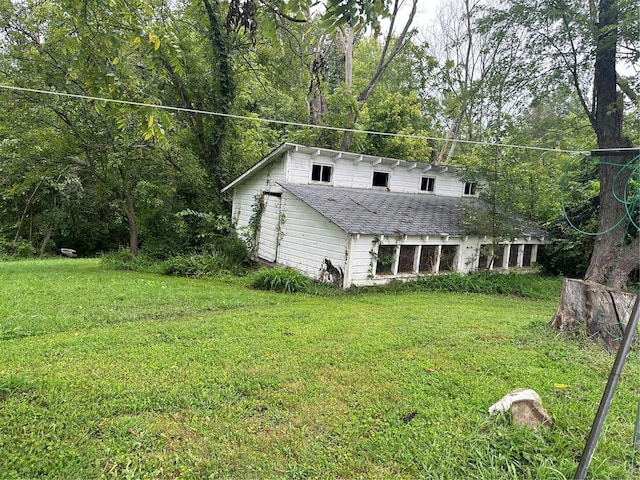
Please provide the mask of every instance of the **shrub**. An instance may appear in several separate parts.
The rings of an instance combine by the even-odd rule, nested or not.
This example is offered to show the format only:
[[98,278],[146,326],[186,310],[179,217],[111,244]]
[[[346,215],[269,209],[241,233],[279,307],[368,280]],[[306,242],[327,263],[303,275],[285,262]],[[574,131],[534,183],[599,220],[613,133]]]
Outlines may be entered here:
[[277,267],[273,268],[266,268],[259,271],[253,277],[250,284],[255,288],[266,290],[271,290],[280,292],[291,293],[299,292],[308,293],[315,293],[314,282],[310,279],[300,272],[294,269],[282,267]]
[[422,277],[417,280],[406,282],[394,281],[385,286],[371,287],[376,290],[386,292],[419,291],[442,291],[458,293],[474,293],[518,296],[526,298],[541,299],[553,299],[560,295],[560,280],[556,277],[547,277],[537,274],[513,272],[506,273],[486,272],[465,274],[454,273]]
[[222,274],[245,275],[251,262],[248,251],[243,241],[235,235],[231,234],[227,236],[218,238],[210,242],[207,246],[196,249],[190,253],[174,256],[166,260],[163,265],[163,274],[192,277],[214,276]]
[[15,241],[7,241],[0,238],[0,259],[10,260],[19,259],[32,258],[36,256],[36,250],[30,242],[22,240]]
[[132,259],[127,249],[105,254],[102,258],[104,265],[117,270],[130,270],[150,272],[176,276],[199,277],[213,276],[222,274],[245,275],[251,262],[245,244],[236,235],[230,234],[227,236],[218,238],[210,242],[207,246],[195,248],[188,252],[162,258],[157,256],[157,252],[149,252],[143,248],[136,258]]
[[247,273],[248,262],[237,262],[233,261],[234,257],[213,249],[208,249],[207,251],[199,252],[195,252],[191,254],[179,255],[170,258],[163,262],[162,267],[162,273],[169,275],[192,277],[205,277],[223,274],[242,275]]
[[151,257],[144,252],[140,252],[135,258],[131,258],[129,249],[125,248],[117,251],[104,254],[101,258],[103,264],[108,267],[116,270],[135,271],[143,271],[148,272],[161,273],[162,269],[162,263]]

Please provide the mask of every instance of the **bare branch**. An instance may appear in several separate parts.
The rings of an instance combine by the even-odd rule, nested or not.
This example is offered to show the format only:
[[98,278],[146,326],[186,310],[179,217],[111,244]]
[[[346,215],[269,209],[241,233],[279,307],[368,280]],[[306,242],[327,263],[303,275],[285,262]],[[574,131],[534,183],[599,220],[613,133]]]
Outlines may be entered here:
[[391,50],[387,56],[387,52],[393,39],[393,29],[399,6],[399,0],[395,0],[391,23],[388,32],[378,66],[375,73],[370,79],[366,87],[357,95],[356,99],[361,102],[366,100],[370,96],[382,75],[407,41],[409,35],[409,31],[417,10],[417,0],[412,0],[412,9],[401,33],[396,39]]

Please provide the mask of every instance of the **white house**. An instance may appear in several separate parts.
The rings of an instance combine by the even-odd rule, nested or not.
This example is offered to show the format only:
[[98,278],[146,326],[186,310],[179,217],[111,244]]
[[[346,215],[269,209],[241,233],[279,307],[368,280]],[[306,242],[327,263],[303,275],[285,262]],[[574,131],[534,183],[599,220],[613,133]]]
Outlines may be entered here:
[[468,272],[485,269],[528,268],[535,262],[539,245],[544,244],[544,232],[526,225],[515,241],[494,246],[493,239],[485,235],[471,235],[466,232],[461,212],[465,205],[478,204],[475,185],[461,181],[456,168],[284,143],[222,190],[233,193],[232,219],[238,230],[246,238],[256,257],[265,261],[298,269],[307,275],[346,288],[352,285],[363,286],[385,283],[392,279],[407,279],[445,272]]

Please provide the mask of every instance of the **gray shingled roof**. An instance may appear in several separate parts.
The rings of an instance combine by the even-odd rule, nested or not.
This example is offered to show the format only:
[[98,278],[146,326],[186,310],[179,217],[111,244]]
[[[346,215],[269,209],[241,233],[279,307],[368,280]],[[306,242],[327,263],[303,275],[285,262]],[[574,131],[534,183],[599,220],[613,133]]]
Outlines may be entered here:
[[398,234],[415,235],[461,235],[465,233],[460,217],[460,208],[474,200],[454,197],[446,197],[423,194],[399,193],[385,191],[334,187],[330,186],[281,183],[282,187],[335,224],[347,233],[375,234],[392,235]]
[[[282,187],[347,233],[352,234],[393,235],[403,234],[410,235],[445,235],[458,236],[467,234],[464,224],[462,212],[464,208],[485,209],[489,207],[477,198],[446,197],[423,194],[390,192],[382,190],[374,190],[331,187],[333,186],[280,183]],[[523,236],[546,236],[545,232],[532,222],[520,218],[516,215],[511,218]]]

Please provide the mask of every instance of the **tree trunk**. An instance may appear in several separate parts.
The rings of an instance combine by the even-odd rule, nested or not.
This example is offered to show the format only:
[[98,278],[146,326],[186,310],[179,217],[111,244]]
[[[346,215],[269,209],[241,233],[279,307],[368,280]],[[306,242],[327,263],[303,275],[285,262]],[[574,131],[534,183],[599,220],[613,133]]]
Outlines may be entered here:
[[44,237],[39,249],[39,255],[42,256],[44,255],[45,251],[49,241],[50,241],[52,230],[52,225],[48,224],[46,228]]
[[[614,308],[614,297],[623,294],[615,290],[622,290],[626,287],[629,273],[640,265],[640,254],[638,240],[626,245],[627,226],[629,221],[625,195],[625,189],[630,176],[630,169],[625,166],[632,156],[605,156],[599,167],[600,187],[598,225],[598,233],[584,283],[577,280],[565,280],[558,311],[549,325],[566,330],[573,329],[584,322],[589,336],[593,338],[601,338],[608,351],[617,348],[621,325],[626,324],[626,318],[619,312],[625,312],[629,309]],[[616,52],[618,37],[619,6],[616,0],[600,0],[598,8],[596,55],[594,74],[594,87],[596,103],[595,115],[591,119],[600,149],[632,147],[632,142],[623,135],[623,105],[617,89]]]
[[[410,39],[410,28],[413,22],[417,9],[418,0],[411,0],[412,9],[405,23],[402,31],[398,36],[394,38],[394,26],[399,9],[402,3],[398,0],[394,0],[392,13],[390,20],[390,24],[376,70],[363,90],[356,96],[356,100],[361,107],[371,95],[384,73],[403,47]],[[352,142],[352,132],[345,132],[341,147],[342,150],[349,150]],[[345,55],[352,57],[353,51],[353,30],[352,28],[349,37],[344,44],[349,45],[349,50],[345,49]],[[352,58],[348,58],[345,62],[347,68],[347,72],[345,80],[350,88],[351,76],[351,66]],[[353,128],[357,116],[351,113],[348,118],[348,122],[349,128]]]
[[568,332],[576,327],[576,320],[585,323],[587,336],[594,341],[601,341],[604,347],[608,352],[612,352],[617,348],[629,318],[635,298],[632,294],[609,289],[598,283],[594,282],[565,278],[563,282],[562,295],[558,309],[549,326]]
[[[351,89],[353,85],[353,52],[355,37],[354,28],[350,25],[347,29],[346,39],[339,31],[338,37],[343,49],[345,61],[345,84],[348,89]],[[353,137],[351,132],[345,131],[343,135],[341,146],[341,150],[345,151],[349,151],[351,147]],[[347,127],[351,129],[355,126],[356,117],[355,113],[352,112],[347,115]]]
[[138,255],[139,251],[138,243],[139,243],[136,220],[135,216],[134,203],[133,195],[127,191],[125,201],[125,214],[128,226],[129,234],[130,256],[133,259]]

